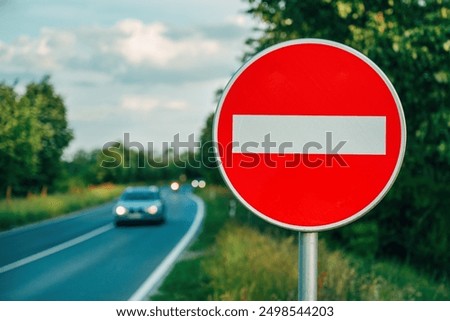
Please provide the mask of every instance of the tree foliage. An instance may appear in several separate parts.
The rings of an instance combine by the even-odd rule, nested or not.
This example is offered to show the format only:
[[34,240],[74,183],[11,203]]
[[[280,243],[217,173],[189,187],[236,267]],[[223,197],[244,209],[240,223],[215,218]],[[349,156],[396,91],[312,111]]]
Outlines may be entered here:
[[[450,124],[449,95],[450,67],[450,8],[448,0],[338,0],[247,0],[250,8],[247,12],[261,23],[258,36],[247,40],[248,49],[243,60],[278,42],[299,38],[323,38],[344,43],[362,52],[377,64],[388,76],[399,94],[405,113],[407,124],[408,143],[403,168],[388,197],[366,218],[334,233],[336,237],[349,241],[358,236],[358,231],[372,231],[370,245],[378,255],[394,255],[432,269],[437,267],[444,271],[450,271],[450,243],[448,229],[450,218],[448,214],[449,202]],[[363,228],[363,224],[370,224],[371,228]]]
[[10,198],[13,186],[16,186],[19,182],[36,173],[39,160],[36,154],[43,148],[40,142],[41,132],[41,124],[37,121],[36,114],[29,106],[28,101],[19,99],[13,88],[4,84],[0,84],[0,173],[2,188],[6,190],[7,197]]
[[214,150],[213,137],[213,131],[214,113],[212,113],[207,117],[205,125],[202,130],[200,139],[201,149],[199,152],[201,160],[201,168],[202,174],[209,183],[219,184],[223,184],[223,181],[220,175],[218,168],[218,164],[216,160],[216,155]]
[[39,83],[31,83],[26,87],[26,91],[20,101],[27,101],[30,107],[37,116],[37,120],[41,125],[41,130],[40,143],[42,147],[37,156],[39,160],[36,175],[32,176],[28,183],[32,186],[38,186],[42,188],[45,194],[47,188],[52,185],[58,176],[61,170],[61,157],[65,149],[73,138],[72,130],[68,127],[68,123],[66,117],[66,108],[62,97],[56,93],[53,86],[50,82],[50,77],[46,76]]
[[53,87],[49,81],[49,77],[44,77],[40,82],[28,84],[25,94],[20,96],[15,92],[14,87],[4,84],[0,84],[0,134],[2,138],[0,142],[0,188],[7,191],[7,197],[11,196],[12,190],[22,193],[39,190],[43,187],[52,186],[61,171],[61,158],[63,151],[73,137],[72,132],[68,127],[66,116],[66,108],[62,98],[56,94]]
[[185,152],[175,156],[170,149],[159,152],[135,148],[117,140],[106,145],[101,149],[97,149],[87,152],[83,150],[78,150],[70,161],[64,162],[64,176],[59,185],[60,190],[75,189],[103,183],[136,184],[152,185],[174,180],[184,183],[189,179],[194,179],[202,177],[202,173],[199,166],[198,155],[193,153]]

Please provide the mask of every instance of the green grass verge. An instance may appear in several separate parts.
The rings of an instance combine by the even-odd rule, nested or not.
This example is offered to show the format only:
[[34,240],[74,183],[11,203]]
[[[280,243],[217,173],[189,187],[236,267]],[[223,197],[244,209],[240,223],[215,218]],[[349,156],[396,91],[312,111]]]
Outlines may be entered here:
[[0,200],[0,230],[5,230],[35,222],[55,217],[81,209],[107,202],[120,195],[124,187],[117,185],[112,185],[108,184],[86,189],[75,191],[70,193],[49,195],[44,197],[38,196],[32,196],[27,198],[13,199],[8,202],[5,200]]
[[[297,235],[268,225],[239,205],[236,217],[232,218],[228,216],[229,201],[233,197],[223,188],[211,187],[199,194],[206,202],[206,216],[202,232],[186,254],[176,265],[156,294],[149,299],[154,300],[296,300],[297,296],[298,254]],[[419,272],[404,264],[387,261],[369,260],[337,250],[330,250],[323,239],[319,241],[319,263],[318,296],[319,300],[450,300],[450,285],[448,280],[437,281],[426,274]]]

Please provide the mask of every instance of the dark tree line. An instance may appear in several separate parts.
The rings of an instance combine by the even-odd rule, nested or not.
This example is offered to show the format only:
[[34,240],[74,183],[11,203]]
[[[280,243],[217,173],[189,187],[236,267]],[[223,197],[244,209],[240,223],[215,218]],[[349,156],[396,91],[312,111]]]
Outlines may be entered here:
[[105,183],[128,184],[158,184],[173,180],[188,180],[203,177],[203,172],[200,166],[198,155],[186,152],[176,156],[169,150],[161,151],[157,152],[145,150],[138,150],[125,145],[123,142],[114,142],[116,143],[102,149],[98,149],[87,152],[83,150],[77,152],[70,161],[65,161],[60,186],[60,190],[66,190],[72,188],[81,188],[89,185],[93,185]]

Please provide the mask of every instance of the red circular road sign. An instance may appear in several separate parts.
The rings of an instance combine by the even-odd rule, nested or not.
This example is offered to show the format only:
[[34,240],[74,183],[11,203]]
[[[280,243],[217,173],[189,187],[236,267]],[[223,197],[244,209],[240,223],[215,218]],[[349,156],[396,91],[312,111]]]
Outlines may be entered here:
[[355,50],[339,43],[317,39],[300,39],[279,44],[264,50],[242,66],[232,78],[225,89],[216,112],[214,124],[214,137],[221,174],[238,199],[256,214],[272,223],[295,230],[312,232],[336,228],[357,219],[373,208],[385,195],[393,183],[400,169],[406,145],[406,127],[401,103],[392,85],[384,73],[369,59]]

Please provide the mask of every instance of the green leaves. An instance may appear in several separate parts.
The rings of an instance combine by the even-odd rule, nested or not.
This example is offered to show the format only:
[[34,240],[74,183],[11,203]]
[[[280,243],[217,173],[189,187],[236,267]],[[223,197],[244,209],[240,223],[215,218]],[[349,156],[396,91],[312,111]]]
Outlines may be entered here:
[[40,143],[43,147],[39,152],[39,159],[38,174],[31,178],[31,184],[43,187],[51,185],[58,176],[61,169],[61,158],[63,151],[68,145],[73,138],[73,133],[68,127],[66,116],[66,109],[62,97],[56,94],[48,76],[46,76],[38,83],[30,83],[27,87],[23,99],[28,100],[32,108],[36,114],[37,119],[41,125],[41,136]]
[[[53,86],[49,82],[49,77],[44,77],[40,83],[30,83],[27,87],[24,95],[20,96],[15,92],[14,88],[5,84],[0,84],[0,134],[2,138],[0,142],[0,185],[1,189],[22,188],[22,192],[27,192],[31,189],[38,189],[52,184],[59,174],[62,153],[73,137],[66,120],[66,109],[62,98],[54,92]],[[23,191],[23,185],[27,190]]]
[[0,135],[2,138],[0,142],[0,171],[4,187],[10,186],[31,175],[35,174],[37,169],[38,161],[37,153],[42,149],[42,145],[40,141],[41,135],[41,125],[37,119],[35,111],[29,107],[29,102],[25,99],[19,99],[17,95],[12,88],[4,84],[0,84]]

